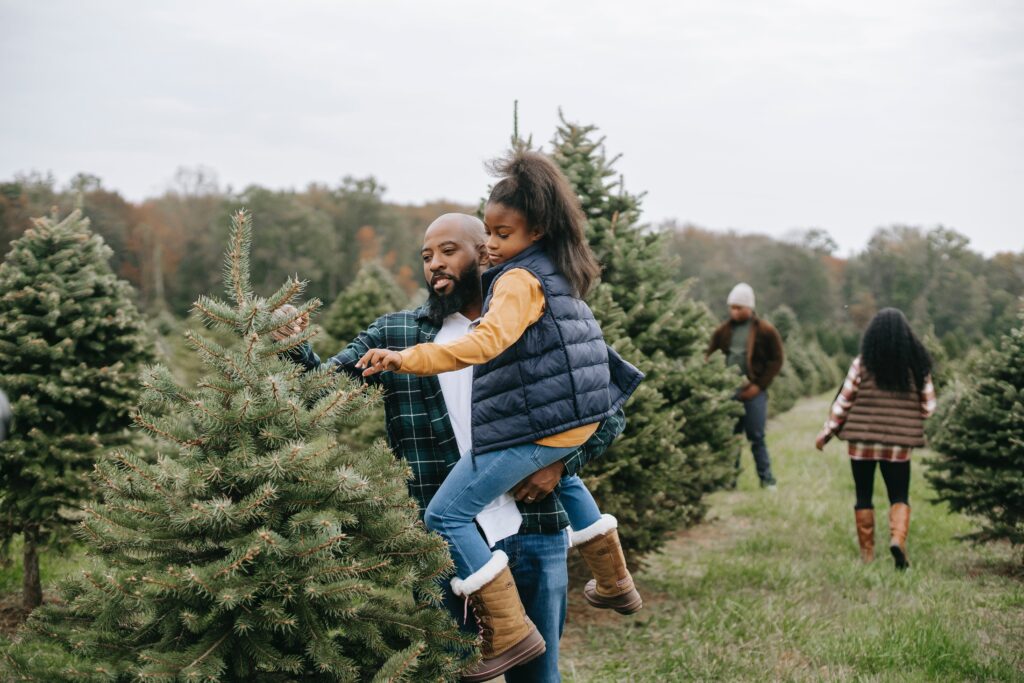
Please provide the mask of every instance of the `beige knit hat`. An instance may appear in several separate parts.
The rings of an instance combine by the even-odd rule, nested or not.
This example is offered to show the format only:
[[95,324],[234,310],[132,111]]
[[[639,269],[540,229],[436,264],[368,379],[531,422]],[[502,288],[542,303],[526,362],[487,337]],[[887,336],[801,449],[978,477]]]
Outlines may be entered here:
[[735,305],[748,307],[754,310],[755,306],[755,296],[752,287],[746,283],[741,282],[732,289],[727,299],[727,305],[731,306]]

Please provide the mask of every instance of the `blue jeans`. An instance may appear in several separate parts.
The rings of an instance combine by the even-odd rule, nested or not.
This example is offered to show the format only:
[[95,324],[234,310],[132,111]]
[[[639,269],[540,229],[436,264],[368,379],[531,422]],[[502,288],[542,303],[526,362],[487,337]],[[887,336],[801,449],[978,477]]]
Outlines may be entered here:
[[[462,458],[453,468],[428,505],[424,515],[424,522],[428,528],[441,534],[448,543],[458,577],[464,579],[482,568],[492,557],[491,551],[474,522],[475,518],[488,503],[503,493],[510,491],[524,478],[574,451],[576,447],[560,448],[546,447],[532,443],[475,456]],[[592,497],[578,477],[563,477],[559,484],[559,497],[574,529],[583,529],[600,519],[600,513]]]
[[[744,416],[740,418],[736,428],[736,433],[744,432],[751,446],[758,477],[762,485],[767,485],[776,483],[771,470],[771,463],[765,440],[765,434],[767,414],[768,395],[766,391],[762,391],[750,400],[742,401],[744,408]],[[735,466],[739,469],[740,463],[738,458]]]
[[[559,642],[563,629],[566,615],[568,579],[566,561],[568,546],[568,535],[564,530],[557,533],[518,534],[498,542],[495,547],[504,551],[509,556],[510,568],[527,614],[545,640],[547,649],[544,655],[505,673],[506,683],[556,683],[561,680],[559,672]],[[462,629],[468,633],[477,634],[477,626],[471,609],[468,614],[468,623],[463,622],[464,599],[453,594],[449,583],[444,581],[446,604]]]

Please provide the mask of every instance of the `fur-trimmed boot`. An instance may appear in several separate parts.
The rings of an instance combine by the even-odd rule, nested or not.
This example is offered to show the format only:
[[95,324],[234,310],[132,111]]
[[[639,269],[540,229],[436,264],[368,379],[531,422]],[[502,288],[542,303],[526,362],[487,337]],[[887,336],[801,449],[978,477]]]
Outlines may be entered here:
[[451,584],[455,594],[464,598],[473,608],[480,630],[482,660],[462,674],[462,682],[469,683],[487,681],[499,676],[510,668],[526,663],[546,652],[546,642],[526,614],[508,565],[508,556],[498,549],[484,566],[465,579],[453,578]]
[[890,544],[890,550],[894,559],[896,569],[903,570],[909,567],[906,543],[909,529],[910,513],[909,505],[902,503],[895,503],[890,508],[889,515],[891,539]]
[[577,548],[595,578],[588,581],[584,589],[584,595],[588,602],[595,607],[613,609],[621,614],[633,614],[642,608],[643,601],[635,586],[627,566],[617,532],[617,519],[611,515],[605,513],[599,521],[581,530],[572,532],[572,545]]
[[875,523],[874,510],[869,508],[867,509],[855,509],[856,527],[862,562],[868,563],[874,560],[874,545]]

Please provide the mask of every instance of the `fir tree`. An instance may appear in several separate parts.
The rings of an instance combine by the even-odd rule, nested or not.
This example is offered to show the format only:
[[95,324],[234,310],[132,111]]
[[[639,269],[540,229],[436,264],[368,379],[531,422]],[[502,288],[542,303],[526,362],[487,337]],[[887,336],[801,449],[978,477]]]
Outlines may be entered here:
[[769,393],[772,410],[778,413],[790,409],[799,398],[829,391],[836,392],[845,375],[834,358],[830,357],[822,348],[816,337],[806,332],[792,308],[782,303],[767,318],[778,330],[784,342],[785,362]]
[[1006,539],[1015,544],[1024,545],[1024,316],[1020,316],[1017,327],[1001,340],[999,346],[985,353],[972,369],[965,385],[948,388],[951,392],[930,424],[931,447],[942,455],[932,463],[928,476],[939,495],[954,510],[978,516],[984,520],[983,528],[973,537],[979,540]]
[[680,523],[696,523],[706,511],[702,496],[731,480],[738,444],[733,433],[739,407],[731,398],[740,380],[717,356],[705,363],[704,354],[715,323],[706,307],[688,296],[686,284],[676,282],[660,235],[648,231],[640,222],[642,196],[626,192],[614,169],[615,158],[608,158],[596,128],[568,122],[563,116],[554,140],[552,156],[575,187],[588,219],[589,241],[602,266],[602,283],[591,297],[591,306],[601,323],[607,340],[628,359],[647,373],[647,379],[627,407],[627,427],[624,436],[600,459],[588,467],[587,475],[604,509],[622,519],[620,534],[633,562],[643,555],[657,549]]
[[89,472],[103,447],[114,445],[126,436],[130,410],[138,396],[138,369],[151,358],[144,323],[135,306],[131,285],[115,276],[108,263],[112,253],[77,210],[62,221],[55,217],[38,219],[13,245],[0,268],[0,385],[8,394],[13,405],[14,421],[9,439],[0,444],[0,511],[5,539],[20,531],[24,539],[23,601],[28,610],[40,605],[42,598],[37,549],[65,530],[91,491]]
[[[382,315],[405,309],[411,302],[394,277],[382,264],[375,260],[368,260],[363,263],[354,279],[340,294],[328,309],[325,315],[324,327],[331,339],[325,340],[330,346],[321,348],[328,354],[334,354]],[[338,435],[347,446],[364,449],[379,439],[386,438],[384,406],[380,402],[370,413],[357,421],[352,421],[351,427]]]
[[398,285],[393,275],[378,262],[371,260],[363,263],[354,279],[340,294],[327,310],[323,324],[326,331],[339,342],[346,343],[352,340],[370,324],[383,314],[401,310],[409,304],[409,298]]
[[155,462],[122,450],[103,459],[96,468],[104,502],[90,507],[78,533],[93,555],[93,566],[62,584],[63,602],[38,609],[5,659],[10,678],[44,681],[418,681],[453,680],[469,644],[440,605],[439,581],[451,568],[444,540],[424,530],[405,484],[410,473],[382,443],[363,453],[340,447],[335,432],[339,417],[365,408],[375,398],[358,383],[327,370],[305,373],[281,356],[312,336],[310,330],[275,343],[270,332],[317,308],[316,299],[283,316],[278,309],[302,293],[303,284],[291,279],[267,299],[251,293],[248,263],[252,228],[246,213],[235,214],[224,276],[230,303],[201,296],[194,307],[208,324],[230,332],[235,341],[226,348],[193,331],[186,336],[209,372],[192,388],[178,387],[165,367],[151,367],[144,373],[142,403],[133,420],[165,446]]

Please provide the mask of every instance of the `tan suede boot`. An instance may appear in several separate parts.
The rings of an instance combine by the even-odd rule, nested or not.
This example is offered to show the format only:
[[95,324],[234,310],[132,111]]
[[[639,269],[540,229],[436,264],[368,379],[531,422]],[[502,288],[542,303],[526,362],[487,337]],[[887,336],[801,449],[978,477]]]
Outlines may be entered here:
[[910,566],[907,554],[906,542],[909,529],[910,513],[910,507],[902,503],[896,503],[890,507],[889,517],[891,538],[890,543],[890,550],[894,559],[896,569],[903,570]]
[[595,578],[588,581],[584,589],[584,596],[591,605],[600,608],[613,609],[621,614],[633,614],[643,607],[642,599],[635,586],[627,566],[617,532],[617,520],[612,516],[605,513],[599,521],[584,529],[572,532],[572,543],[579,551]]
[[855,513],[856,527],[862,561],[866,563],[873,561],[874,557],[874,533],[875,521],[873,509],[856,509]]
[[465,579],[453,578],[451,582],[455,594],[464,597],[472,606],[480,628],[482,660],[461,675],[464,683],[475,683],[491,680],[513,667],[526,663],[546,652],[546,642],[526,614],[509,568],[507,555],[501,551],[496,551],[489,562],[479,570]]

